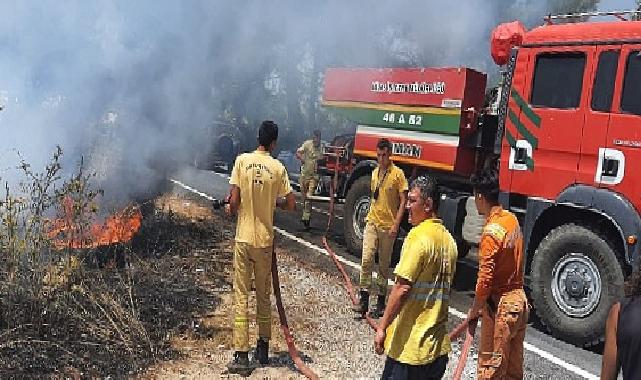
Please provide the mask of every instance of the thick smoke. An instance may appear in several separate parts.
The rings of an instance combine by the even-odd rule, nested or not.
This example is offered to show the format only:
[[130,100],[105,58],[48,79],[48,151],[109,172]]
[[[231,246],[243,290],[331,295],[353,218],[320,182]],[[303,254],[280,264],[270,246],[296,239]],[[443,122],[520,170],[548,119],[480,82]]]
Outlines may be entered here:
[[598,5],[598,10],[601,11],[629,10],[637,9],[639,5],[637,0],[601,0]]
[[64,148],[67,168],[77,165],[81,157],[96,171],[107,194],[122,200],[143,193],[170,168],[190,161],[211,148],[215,135],[232,130],[246,147],[255,143],[255,127],[261,119],[274,118],[282,127],[281,146],[290,147],[300,142],[310,129],[321,127],[327,139],[350,126],[347,122],[335,119],[318,105],[323,70],[333,66],[373,67],[406,66],[469,66],[494,76],[497,69],[489,58],[489,33],[499,22],[521,19],[529,26],[540,24],[543,16],[566,6],[575,10],[594,8],[595,1],[457,1],[337,1],[311,2],[294,0],[274,2],[238,0],[141,1],[16,1],[2,1],[3,16],[0,25],[0,102],[4,108],[0,113],[0,177],[7,181],[15,177],[16,150],[36,166],[43,166],[57,144]]

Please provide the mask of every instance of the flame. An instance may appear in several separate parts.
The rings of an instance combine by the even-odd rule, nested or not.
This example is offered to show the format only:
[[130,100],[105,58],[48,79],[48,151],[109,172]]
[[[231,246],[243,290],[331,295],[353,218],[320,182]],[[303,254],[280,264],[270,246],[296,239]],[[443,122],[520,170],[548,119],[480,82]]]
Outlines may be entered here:
[[142,214],[138,207],[132,204],[122,210],[110,215],[101,223],[94,223],[83,230],[78,224],[73,222],[74,202],[69,198],[65,198],[62,203],[61,211],[63,216],[55,220],[52,224],[48,234],[55,249],[62,249],[66,248],[79,249],[90,249],[117,243],[124,243],[130,241],[140,228],[142,221]]
[[126,242],[130,241],[141,226],[142,218],[142,214],[138,208],[131,206],[119,212],[109,216],[103,225],[93,225],[91,231],[92,236],[95,237],[94,247],[113,244],[120,242]]

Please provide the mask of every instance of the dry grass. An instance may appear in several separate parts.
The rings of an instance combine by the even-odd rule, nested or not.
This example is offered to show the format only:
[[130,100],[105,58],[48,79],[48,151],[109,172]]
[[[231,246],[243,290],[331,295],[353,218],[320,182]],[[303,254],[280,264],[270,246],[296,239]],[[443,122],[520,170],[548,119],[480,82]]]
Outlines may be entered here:
[[[189,215],[201,215],[189,218],[177,211],[170,198],[141,205],[144,215],[142,226],[133,241],[92,250],[67,248],[60,250],[53,249],[52,238],[74,240],[74,234],[83,236],[100,211],[96,204],[102,193],[91,186],[93,176],[84,172],[82,164],[70,179],[61,179],[60,159],[62,152],[58,149],[42,173],[35,172],[24,160],[20,166],[25,178],[15,190],[6,185],[4,198],[0,205],[0,360],[0,378],[49,377],[86,377],[127,376],[143,371],[154,362],[180,357],[179,352],[172,347],[172,342],[187,331],[193,331],[194,322],[219,302],[219,297],[208,286],[230,287],[223,276],[207,278],[207,287],[200,280],[202,270],[212,273],[222,273],[225,259],[208,261],[205,268],[189,259],[196,251],[216,249],[223,237],[209,224],[205,223],[206,209]],[[128,265],[124,268],[98,269],[95,264],[119,255],[126,257]],[[70,225],[53,237],[49,232],[54,218],[63,219]]]

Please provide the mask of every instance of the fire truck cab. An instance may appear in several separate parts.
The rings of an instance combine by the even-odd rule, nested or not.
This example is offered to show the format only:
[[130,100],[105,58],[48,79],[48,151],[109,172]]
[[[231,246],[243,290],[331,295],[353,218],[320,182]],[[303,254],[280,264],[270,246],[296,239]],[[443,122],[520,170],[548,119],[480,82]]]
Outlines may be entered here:
[[[637,267],[641,249],[641,173],[634,165],[641,160],[641,21],[559,23],[578,15],[548,17],[546,25],[527,31],[518,23],[502,24],[494,30],[492,40],[492,57],[505,70],[495,104],[484,104],[486,75],[468,68],[420,69],[330,69],[326,74],[323,104],[358,123],[348,171],[342,172],[337,197],[345,200],[345,236],[347,247],[359,254],[359,233],[369,205],[369,177],[375,163],[375,144],[380,137],[387,137],[394,145],[392,160],[411,178],[425,172],[434,175],[442,186],[440,215],[459,243],[460,254],[478,242],[478,229],[482,224],[470,198],[469,175],[487,165],[495,165],[500,173],[500,203],[519,217],[525,238],[526,272],[531,299],[539,318],[555,336],[578,345],[591,345],[600,342],[610,306],[623,295],[623,280]],[[622,20],[626,14],[611,12]]]
[[634,267],[639,255],[638,237],[641,232],[641,172],[633,168],[641,157],[641,22],[616,21],[610,22],[552,24],[539,27],[523,34],[521,43],[512,49],[500,103],[499,132],[502,137],[499,149],[501,204],[523,216],[523,228],[528,256],[527,264],[532,299],[541,320],[558,336],[577,343],[588,344],[599,341],[609,308],[622,294],[623,279]]

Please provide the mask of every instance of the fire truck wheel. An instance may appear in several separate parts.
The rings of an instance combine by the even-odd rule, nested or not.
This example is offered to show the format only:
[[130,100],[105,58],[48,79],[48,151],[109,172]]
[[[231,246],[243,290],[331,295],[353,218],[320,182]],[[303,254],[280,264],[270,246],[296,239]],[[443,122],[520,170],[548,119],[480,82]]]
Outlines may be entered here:
[[363,176],[355,181],[350,188],[346,197],[345,203],[344,229],[345,244],[349,251],[360,258],[362,251],[362,241],[365,224],[365,219],[369,210],[370,202],[370,188],[371,176]]
[[573,224],[567,224],[558,227],[551,231],[540,244],[532,259],[530,288],[534,306],[538,316],[554,336],[579,346],[589,346],[597,344],[603,339],[604,328],[610,306],[622,296],[624,278],[621,265],[611,244],[596,232],[586,227]]

